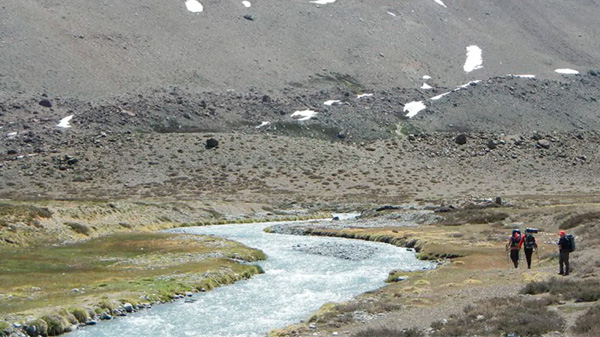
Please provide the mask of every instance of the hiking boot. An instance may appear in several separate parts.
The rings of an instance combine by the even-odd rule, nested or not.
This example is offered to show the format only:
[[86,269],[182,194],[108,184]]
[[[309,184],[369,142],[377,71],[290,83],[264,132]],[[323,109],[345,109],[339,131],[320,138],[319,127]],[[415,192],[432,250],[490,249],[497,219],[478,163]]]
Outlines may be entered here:
[[557,274],[559,275],[564,275],[564,273],[562,271]]

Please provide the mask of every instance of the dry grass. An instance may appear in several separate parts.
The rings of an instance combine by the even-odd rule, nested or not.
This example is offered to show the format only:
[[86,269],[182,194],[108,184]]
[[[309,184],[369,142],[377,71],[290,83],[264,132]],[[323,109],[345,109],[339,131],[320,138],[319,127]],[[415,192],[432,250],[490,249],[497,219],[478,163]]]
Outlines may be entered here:
[[382,337],[422,337],[426,336],[424,332],[414,328],[406,329],[378,328],[368,328],[370,329],[365,329],[353,334],[352,333],[352,337],[375,337],[373,336]]
[[569,229],[573,228],[582,224],[586,224],[598,222],[600,219],[600,212],[596,211],[588,212],[581,214],[576,214],[563,221],[559,226],[560,229]]
[[600,280],[596,279],[586,279],[582,280],[562,279],[552,278],[549,280],[528,283],[522,291],[522,293],[534,295],[535,294],[549,293],[555,295],[559,294],[565,299],[569,300],[573,299],[585,302],[592,302],[600,300]]
[[[149,301],[169,300],[174,294],[204,288],[208,290],[224,283],[231,283],[260,272],[260,267],[235,263],[232,258],[253,261],[266,258],[263,253],[234,242],[210,237],[151,233],[127,233],[102,237],[79,243],[55,247],[31,247],[24,249],[0,249],[0,269],[4,271],[0,276],[0,293],[11,297],[3,299],[3,304],[0,308],[0,317],[34,314],[43,314],[47,308],[58,307],[67,308],[79,322],[85,315],[79,306],[88,304],[99,305],[101,297],[112,300],[131,299],[138,302],[141,295]],[[50,330],[53,325],[47,322]]]
[[487,336],[505,336],[509,334],[515,334],[519,336],[538,336],[551,331],[563,331],[565,322],[556,312],[548,310],[545,303],[541,303],[537,300],[527,300],[516,298],[496,298],[479,302],[465,308],[463,313],[455,316],[444,322],[437,322],[431,325],[435,330],[433,336]]
[[588,309],[585,313],[578,318],[573,329],[576,333],[581,334],[587,336],[600,336],[600,305],[594,305]]

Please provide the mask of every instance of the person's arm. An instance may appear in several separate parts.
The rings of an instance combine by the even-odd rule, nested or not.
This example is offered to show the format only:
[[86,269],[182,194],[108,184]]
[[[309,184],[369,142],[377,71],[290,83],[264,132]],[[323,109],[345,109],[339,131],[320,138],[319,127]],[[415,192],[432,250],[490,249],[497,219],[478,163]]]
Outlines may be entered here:
[[525,237],[524,235],[522,236],[521,236],[518,247],[519,247],[520,250],[525,240],[526,235]]

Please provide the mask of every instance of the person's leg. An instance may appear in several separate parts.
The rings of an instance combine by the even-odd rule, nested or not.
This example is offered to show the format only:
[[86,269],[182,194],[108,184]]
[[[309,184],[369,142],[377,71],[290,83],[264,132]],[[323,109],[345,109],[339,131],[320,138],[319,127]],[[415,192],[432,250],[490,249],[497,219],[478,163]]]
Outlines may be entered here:
[[560,252],[559,255],[559,273],[560,275],[564,275],[564,271],[563,267],[565,262],[564,259],[564,252]]
[[527,263],[528,269],[532,268],[531,267],[531,265],[533,249],[524,249]]
[[569,275],[570,271],[569,256],[569,252],[566,252],[565,255],[564,259],[563,259],[565,264],[564,275]]
[[511,257],[511,259],[513,262],[515,268],[518,268],[519,253],[518,250],[513,249],[510,253]]

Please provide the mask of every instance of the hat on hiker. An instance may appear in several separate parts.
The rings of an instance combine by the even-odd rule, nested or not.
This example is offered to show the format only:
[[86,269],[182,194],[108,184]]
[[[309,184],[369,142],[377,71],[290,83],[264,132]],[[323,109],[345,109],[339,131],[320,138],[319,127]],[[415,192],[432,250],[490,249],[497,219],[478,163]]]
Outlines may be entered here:
[[559,231],[559,235],[561,235],[561,236],[566,234],[564,230],[560,230],[562,231]]

